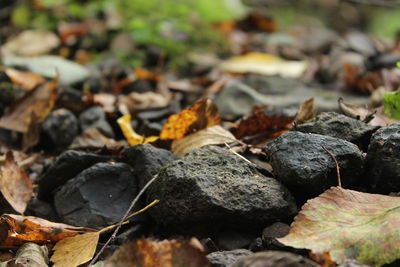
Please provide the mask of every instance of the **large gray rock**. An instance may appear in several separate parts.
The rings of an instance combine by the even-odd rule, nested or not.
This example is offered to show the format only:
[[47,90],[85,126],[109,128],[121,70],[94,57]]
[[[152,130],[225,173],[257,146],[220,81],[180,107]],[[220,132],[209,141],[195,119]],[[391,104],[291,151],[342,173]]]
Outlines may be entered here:
[[234,267],[292,267],[316,267],[320,266],[320,265],[300,255],[288,252],[278,251],[267,251],[265,252],[258,252],[245,257],[240,259],[231,266]]
[[363,164],[364,160],[361,152],[356,145],[344,140],[332,137],[315,134],[309,134],[298,132],[289,132],[280,136],[266,146],[265,151],[270,159],[273,169],[275,177],[290,188],[296,196],[309,198],[320,194],[331,186],[338,184],[335,162],[325,149],[331,152],[337,160],[340,167],[341,177],[342,184],[346,186],[355,184],[363,172]]
[[379,129],[372,137],[368,150],[366,162],[366,173],[370,185],[374,191],[381,193],[397,192],[400,191],[400,123],[398,123]]
[[256,168],[228,150],[214,146],[209,146],[192,151],[180,160],[173,161],[160,170],[158,177],[147,192],[149,200],[159,199],[162,201],[150,210],[151,214],[159,224],[178,226],[179,225],[204,225],[212,226],[216,224],[227,225],[248,225],[255,226],[264,225],[269,222],[288,219],[296,213],[297,209],[292,196],[282,184],[273,178],[266,177],[259,173]]
[[371,136],[379,127],[377,126],[372,126],[367,124],[362,121],[354,119],[344,115],[333,112],[320,113],[315,120],[294,127],[294,131],[299,131],[307,133],[312,133],[317,134],[326,135],[342,139],[353,143],[366,150],[368,146]]
[[235,249],[237,250],[225,251],[219,251],[211,253],[207,255],[207,258],[211,264],[211,267],[229,267],[233,264],[240,259],[244,257],[252,254],[252,252],[246,249]]
[[97,163],[79,174],[74,178],[70,180],[57,191],[54,196],[54,202],[57,213],[63,222],[73,225],[89,227],[95,228],[108,226],[120,220],[128,208],[131,202],[138,192],[137,185],[137,180],[134,176],[131,168],[128,164],[122,163]]

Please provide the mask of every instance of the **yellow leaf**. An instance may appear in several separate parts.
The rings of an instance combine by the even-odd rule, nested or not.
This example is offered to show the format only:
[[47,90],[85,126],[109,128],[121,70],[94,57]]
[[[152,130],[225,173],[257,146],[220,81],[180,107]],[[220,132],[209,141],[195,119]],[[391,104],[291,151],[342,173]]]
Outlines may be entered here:
[[80,265],[92,259],[96,249],[99,237],[100,232],[91,232],[64,239],[58,242],[53,249],[54,253],[50,260],[54,263],[54,267],[75,267]]
[[144,137],[135,132],[131,126],[131,116],[129,115],[125,115],[121,117],[117,120],[117,121],[125,137],[130,145],[133,146],[140,144],[144,144],[154,142],[159,139],[158,138],[157,136]]

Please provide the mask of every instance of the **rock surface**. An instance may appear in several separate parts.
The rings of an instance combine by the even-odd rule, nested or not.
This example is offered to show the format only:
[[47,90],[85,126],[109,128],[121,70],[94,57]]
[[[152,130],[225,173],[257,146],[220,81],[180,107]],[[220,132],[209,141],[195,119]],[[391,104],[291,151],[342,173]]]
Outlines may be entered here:
[[295,131],[325,135],[334,137],[342,139],[353,143],[366,150],[368,146],[371,136],[379,127],[369,125],[359,120],[354,119],[344,115],[333,112],[325,112],[317,116],[315,120],[294,127]]
[[231,266],[234,267],[280,267],[315,267],[320,266],[320,265],[300,255],[294,254],[289,252],[275,251],[268,251],[266,252],[258,252],[240,259]]
[[107,137],[114,137],[114,134],[112,129],[108,122],[107,122],[105,114],[102,108],[98,106],[94,106],[90,108],[81,113],[79,117],[79,122],[82,129],[83,130],[85,130],[91,128],[96,128]]
[[205,225],[213,228],[216,224],[227,225],[250,225],[255,226],[264,225],[269,222],[288,219],[296,213],[297,209],[293,198],[288,190],[277,180],[262,175],[251,165],[228,150],[214,146],[207,146],[191,152],[181,159],[174,161],[162,168],[155,181],[147,192],[148,200],[160,199],[162,201],[150,210],[151,215],[162,225]]
[[264,245],[266,249],[278,249],[284,247],[284,245],[275,239],[278,238],[283,237],[287,235],[288,234],[290,230],[290,226],[287,224],[279,222],[277,222],[273,224],[268,226],[263,230],[262,237],[263,245]]
[[372,137],[368,150],[366,162],[366,174],[368,178],[369,184],[373,191],[380,193],[399,192],[400,190],[400,123],[398,123],[379,129]]
[[334,155],[340,167],[342,184],[346,186],[352,185],[356,183],[363,172],[363,167],[364,159],[361,152],[356,145],[344,140],[332,137],[315,134],[309,134],[298,132],[289,132],[280,136],[270,143],[264,149],[270,159],[273,169],[275,177],[291,189],[292,193],[301,198],[308,198],[313,197],[323,192],[331,186],[338,184],[338,181],[335,162],[325,149]]
[[235,249],[237,250],[225,251],[220,251],[211,253],[207,255],[207,258],[211,264],[211,267],[228,267],[240,259],[244,257],[252,254],[252,252],[246,249]]
[[54,202],[57,213],[64,223],[95,228],[108,226],[120,220],[128,208],[131,202],[138,192],[137,187],[137,180],[133,174],[132,169],[128,164],[122,163],[97,163],[79,174],[74,178],[70,180],[57,191],[54,196]]

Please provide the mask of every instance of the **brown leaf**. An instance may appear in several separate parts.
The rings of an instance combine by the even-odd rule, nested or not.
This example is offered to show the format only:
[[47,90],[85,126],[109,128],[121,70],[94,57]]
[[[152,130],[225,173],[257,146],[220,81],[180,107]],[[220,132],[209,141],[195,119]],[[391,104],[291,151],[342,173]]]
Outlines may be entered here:
[[65,238],[74,236],[81,233],[88,232],[94,232],[96,231],[88,228],[78,227],[60,223],[56,223],[32,216],[26,216],[10,214],[3,214],[0,218],[0,248],[8,248],[17,247],[28,242],[33,242],[39,244],[53,244]]
[[126,243],[119,248],[110,258],[106,260],[104,267],[128,267],[132,266],[141,267],[204,267],[211,266],[202,250],[198,240],[193,238],[191,241],[165,240],[163,241],[153,241],[142,239]]
[[22,214],[25,210],[27,205],[33,194],[33,187],[32,182],[29,178],[25,171],[14,161],[13,152],[9,151],[6,155],[5,161],[1,163],[0,168],[0,190],[3,196],[15,211]]
[[9,68],[5,68],[4,71],[13,83],[25,89],[30,90],[31,90],[44,82],[45,80],[42,76],[31,72],[24,71],[20,71],[15,69]]
[[34,243],[29,242],[23,245],[18,249],[15,261],[15,264],[18,264],[18,266],[35,267],[47,267],[48,265],[48,250],[46,246],[40,246]]
[[87,147],[91,147],[93,148],[98,147],[100,148],[105,146],[108,147],[119,147],[124,145],[124,143],[122,142],[118,142],[111,138],[109,138],[105,136],[96,128],[90,128],[88,129],[87,129],[74,139],[72,143],[69,148],[71,149],[75,149]]
[[300,124],[315,117],[316,115],[316,109],[314,105],[314,100],[315,99],[311,98],[307,100],[301,105],[299,110],[295,117],[294,122],[296,124]]
[[9,108],[4,116],[0,118],[0,128],[4,128],[10,130],[25,133],[28,131],[32,116],[31,114],[34,113],[38,119],[38,122],[42,122],[49,114],[53,108],[57,92],[58,78],[56,78],[40,86],[35,89],[28,92],[23,96],[19,99],[14,102]]
[[54,263],[54,267],[75,267],[80,265],[92,259],[96,250],[97,245],[99,238],[100,232],[91,232],[66,238],[58,242],[53,249],[54,253],[50,260]]
[[188,109],[183,109],[180,113],[172,115],[169,117],[167,122],[164,126],[160,134],[160,139],[178,139],[205,128],[220,124],[221,119],[217,108],[215,104],[209,100],[204,98],[195,103],[193,106]]

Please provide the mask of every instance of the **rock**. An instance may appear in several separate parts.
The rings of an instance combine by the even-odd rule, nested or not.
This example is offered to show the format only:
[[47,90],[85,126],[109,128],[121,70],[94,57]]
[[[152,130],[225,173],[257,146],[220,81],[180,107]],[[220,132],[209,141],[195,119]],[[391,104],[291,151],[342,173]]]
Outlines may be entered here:
[[284,245],[275,239],[286,236],[289,232],[290,230],[290,226],[284,223],[278,222],[277,222],[270,225],[263,229],[262,237],[263,245],[268,249],[279,249],[283,247],[284,247]]
[[288,252],[276,251],[268,251],[264,252],[258,252],[240,259],[233,264],[232,267],[260,267],[258,266],[267,267],[316,267],[320,266],[320,265],[300,255]]
[[78,135],[78,122],[74,114],[70,111],[66,109],[63,108],[52,111],[51,113],[42,124],[42,130],[50,139],[56,147],[61,148],[65,148],[69,146],[72,142],[74,138]]
[[114,137],[114,134],[112,129],[108,122],[107,122],[105,114],[102,108],[98,106],[94,106],[92,107],[87,109],[79,115],[79,122],[82,129],[83,130],[85,130],[91,128],[96,128],[107,137]]
[[39,189],[39,193],[38,194],[39,198],[44,199],[49,198],[54,190],[65,183],[70,179],[74,177],[82,171],[99,162],[104,162],[110,160],[111,156],[106,156],[87,153],[80,151],[68,150],[60,155],[56,161],[43,173],[39,179],[38,185]]
[[262,238],[258,237],[254,239],[251,243],[249,247],[249,251],[250,250],[253,252],[257,252],[265,250],[265,246],[263,244]]
[[349,259],[350,260],[345,260],[339,265],[337,266],[340,267],[368,267],[368,265],[366,265],[355,260]]
[[354,119],[344,115],[333,112],[320,113],[315,120],[297,126],[293,128],[296,131],[307,133],[311,133],[325,135],[334,137],[342,139],[353,143],[357,145],[362,149],[366,151],[372,134],[380,127],[369,125],[359,120]]
[[138,192],[137,185],[137,180],[128,164],[122,163],[97,163],[79,174],[64,185],[54,194],[54,202],[57,213],[63,222],[68,224],[94,228],[104,227],[119,221],[127,210],[131,202]]
[[186,226],[191,225],[195,226],[216,227],[220,225],[247,225],[255,227],[270,222],[288,219],[296,213],[297,209],[290,192],[279,182],[272,178],[263,176],[251,165],[228,150],[215,146],[207,146],[188,153],[182,159],[171,162],[160,170],[158,177],[147,192],[147,200],[160,199],[160,203],[151,209],[151,214],[159,224],[178,227],[182,225]]
[[249,248],[250,245],[252,241],[256,238],[258,233],[252,229],[248,229],[244,228],[246,229],[223,229],[219,232],[217,233],[216,242],[218,247],[222,250],[231,250],[245,248]]
[[138,179],[139,188],[143,188],[148,181],[150,181],[153,176],[157,174],[162,167],[166,164],[174,160],[178,159],[178,157],[169,151],[164,149],[157,148],[150,144],[140,144],[135,146],[125,149],[122,154],[125,162],[129,164],[133,167],[135,175]]
[[382,193],[396,192],[400,191],[400,159],[399,155],[400,139],[400,122],[377,130],[372,136],[368,151],[366,161],[366,173],[370,186],[375,192]]
[[207,255],[207,258],[211,264],[211,267],[228,267],[230,266],[238,260],[244,257],[252,254],[252,252],[248,250],[244,249],[235,249],[237,250],[225,251],[220,251],[211,253]]
[[338,180],[335,162],[325,149],[332,153],[337,160],[340,167],[342,184],[346,186],[354,185],[358,180],[363,171],[363,164],[364,160],[361,152],[356,145],[344,140],[332,137],[315,134],[309,134],[298,132],[289,132],[280,136],[266,146],[264,150],[267,154],[271,162],[275,177],[289,188],[294,193],[298,200],[313,197],[321,193],[330,187],[338,184]]
[[345,39],[348,46],[348,48],[361,54],[368,57],[375,55],[377,52],[374,46],[372,41],[368,38],[366,34],[358,31],[351,31],[345,35]]

